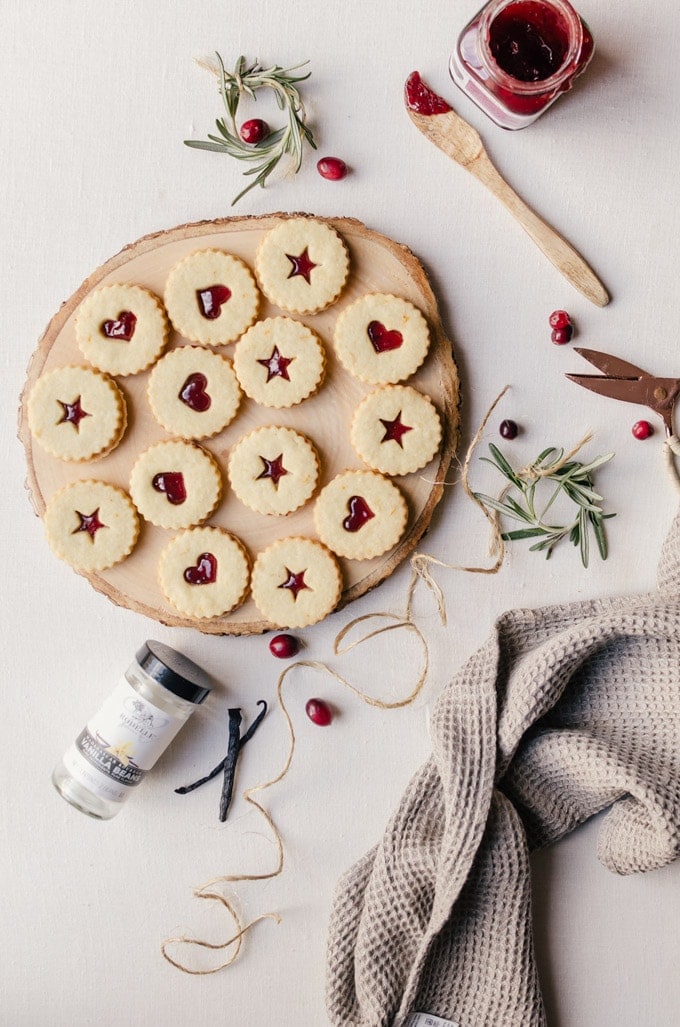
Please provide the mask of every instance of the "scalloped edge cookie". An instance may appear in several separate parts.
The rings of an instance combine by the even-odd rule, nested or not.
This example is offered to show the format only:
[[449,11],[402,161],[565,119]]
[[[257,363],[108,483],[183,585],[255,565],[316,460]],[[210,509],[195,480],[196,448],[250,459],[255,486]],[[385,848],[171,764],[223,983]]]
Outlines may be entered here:
[[350,441],[356,452],[369,467],[389,475],[405,475],[426,466],[438,450],[443,435],[440,416],[430,397],[410,386],[390,385],[370,392],[357,407],[350,427]]
[[46,505],[44,519],[47,541],[55,555],[66,562],[77,571],[86,572],[103,571],[124,560],[134,548],[140,530],[137,512],[128,494],[122,489],[107,482],[91,479],[84,479],[69,483],[52,496]]
[[53,456],[68,462],[84,462],[103,457],[115,448],[124,434],[127,424],[127,409],[124,395],[111,377],[95,369],[79,365],[65,365],[42,375],[33,386],[27,402],[27,412],[30,431],[38,443]]
[[249,509],[261,514],[282,516],[292,512],[306,503],[314,493],[319,475],[319,459],[313,444],[305,435],[291,428],[272,425],[255,429],[238,440],[230,452],[228,466],[229,479],[232,490]]
[[[206,248],[194,250],[173,266],[168,274],[164,294],[167,313],[176,331],[193,342],[209,346],[221,346],[233,342],[255,321],[260,306],[260,296],[255,279],[249,267],[241,258],[220,249]],[[226,290],[224,300],[214,293],[215,289]]]
[[[230,359],[202,346],[185,345],[171,350],[160,359],[150,373],[147,389],[147,394],[152,411],[157,421],[171,434],[187,439],[200,439],[213,437],[230,424],[237,414],[241,399],[241,389]],[[191,378],[200,375],[201,379],[194,382],[197,387],[195,398],[191,399]]]
[[[152,444],[139,455],[132,469],[130,477],[130,494],[138,511],[144,519],[162,528],[187,528],[200,524],[210,516],[219,502],[222,494],[222,479],[219,465],[214,456],[195,442],[173,439]],[[164,475],[182,475],[179,495],[185,498],[169,499],[173,491],[175,480],[163,481]]]
[[[349,470],[340,473],[321,490],[314,507],[314,520],[318,536],[327,547],[339,556],[357,560],[364,560],[379,556],[396,545],[403,535],[408,517],[407,503],[399,488],[379,472],[371,470]],[[346,526],[352,520],[356,527]]]
[[267,233],[261,241],[255,256],[255,271],[262,291],[273,304],[286,311],[301,314],[313,314],[325,309],[339,298],[349,276],[349,254],[345,242],[339,233],[329,224],[309,218],[293,217],[285,220]]
[[278,627],[301,628],[321,621],[335,609],[342,593],[342,574],[333,553],[318,541],[304,537],[288,537],[274,542],[257,556],[251,578],[251,594],[256,607],[269,622]]
[[[151,291],[138,285],[121,283],[104,286],[96,289],[85,298],[76,312],[75,331],[79,348],[87,360],[96,368],[113,375],[125,376],[137,373],[150,366],[165,348],[169,335],[169,327],[162,302]],[[134,317],[134,324],[125,321],[130,316]]]
[[244,392],[257,403],[271,408],[282,409],[296,405],[313,395],[319,388],[325,375],[326,363],[325,349],[318,335],[307,326],[286,316],[278,316],[259,321],[249,329],[238,342],[234,351],[234,369]]
[[337,320],[334,333],[334,347],[340,362],[352,375],[369,384],[390,384],[405,380],[417,371],[424,361],[430,345],[430,334],[427,322],[421,311],[408,301],[388,293],[370,293],[360,297],[342,311]]
[[236,536],[219,527],[206,526],[189,528],[177,535],[165,546],[160,555],[158,568],[159,582],[166,598],[177,611],[189,617],[202,619],[224,615],[239,606],[244,600],[248,592],[250,576],[250,560],[245,546]]

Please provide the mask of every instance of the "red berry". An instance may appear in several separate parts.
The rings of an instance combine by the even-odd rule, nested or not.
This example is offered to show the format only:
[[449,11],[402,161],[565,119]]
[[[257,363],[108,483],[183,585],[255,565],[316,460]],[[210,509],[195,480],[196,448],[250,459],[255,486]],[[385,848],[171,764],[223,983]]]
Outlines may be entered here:
[[572,324],[570,316],[565,310],[554,310],[549,317],[549,323],[552,329],[563,329]]
[[331,709],[325,701],[317,698],[312,698],[307,701],[305,708],[307,715],[312,722],[318,726],[328,726],[332,720],[332,713]]
[[245,122],[241,125],[240,132],[242,140],[248,144],[256,144],[262,141],[269,135],[270,131],[268,124],[263,119],[252,119]]
[[552,342],[557,345],[562,345],[568,343],[571,339],[573,335],[573,328],[570,324],[565,327],[553,329],[551,336]]
[[647,420],[640,420],[634,424],[631,430],[634,437],[639,440],[644,440],[650,437],[653,433],[653,427]]
[[323,157],[317,163],[317,170],[322,177],[328,180],[341,180],[347,175],[348,171],[346,163],[339,158],[333,157]]
[[299,652],[300,646],[299,640],[293,636],[288,634],[279,634],[271,638],[269,644],[270,652],[276,657],[282,659],[288,659],[293,657]]
[[519,429],[515,421],[508,419],[503,421],[502,421],[499,427],[499,434],[505,439],[512,440],[517,437]]

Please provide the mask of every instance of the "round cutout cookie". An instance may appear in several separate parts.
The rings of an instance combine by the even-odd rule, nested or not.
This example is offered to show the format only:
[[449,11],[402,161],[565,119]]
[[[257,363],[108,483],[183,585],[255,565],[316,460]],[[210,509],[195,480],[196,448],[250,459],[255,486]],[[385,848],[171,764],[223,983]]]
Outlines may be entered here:
[[312,443],[302,434],[290,428],[277,426],[265,426],[254,430],[241,438],[232,449],[229,457],[228,472],[231,489],[248,508],[262,514],[285,515],[297,509],[309,500],[316,487],[319,470],[318,456]]
[[301,537],[289,537],[274,542],[257,556],[250,581],[252,597],[260,613],[272,624],[278,627],[300,628],[322,621],[337,606],[342,590],[342,577],[337,561],[325,546],[315,540]]
[[248,591],[250,568],[247,552],[239,539],[219,527],[195,527],[181,532],[168,543],[161,553],[159,561],[159,580],[163,593],[175,609],[189,617],[208,618],[222,615],[231,611],[243,601]]
[[157,443],[143,451],[132,468],[130,480],[130,493],[135,506],[144,519],[160,527],[178,529],[198,525],[208,518],[219,502],[222,492],[222,481],[219,466],[213,456],[196,443],[183,440],[170,440]]
[[79,348],[88,361],[98,369],[113,375],[125,376],[142,371],[156,360],[167,344],[169,329],[164,309],[159,299],[147,289],[131,284],[114,284],[96,289],[84,299],[76,313],[75,332]]
[[340,295],[349,274],[349,255],[344,241],[337,231],[326,223],[307,218],[293,218],[284,220],[264,236],[255,256],[255,268],[260,287],[271,303],[287,311],[300,314],[319,312],[332,304]]
[[86,572],[106,570],[125,559],[135,546],[139,532],[139,518],[130,497],[121,489],[107,482],[96,480],[78,480],[63,487],[47,502],[44,518],[47,540],[54,553],[76,570]]
[[234,369],[244,392],[257,403],[272,408],[285,408],[296,405],[317,391],[325,373],[326,360],[324,348],[317,334],[302,323],[287,317],[280,316],[259,321],[246,332],[237,344],[234,353]]
[[122,392],[110,377],[94,369],[76,365],[67,365],[53,370],[41,376],[31,390],[27,405],[28,421],[32,435],[47,452],[64,461],[82,462],[101,457],[115,448],[124,433],[127,422],[126,404]]
[[375,471],[345,471],[338,475],[322,489],[315,503],[314,518],[318,536],[327,547],[339,556],[359,560],[369,559],[380,555],[393,547],[403,535],[408,515],[407,504],[400,490],[387,478]]
[[403,475],[416,471],[429,463],[439,448],[442,436],[441,421],[436,408],[430,397],[410,386],[390,385],[375,390],[367,395],[357,408],[351,424],[350,438],[355,451],[368,466],[389,475]]
[[196,346],[181,346],[166,353],[153,368],[149,377],[147,393],[152,410],[159,423],[171,434],[188,439],[199,439],[212,437],[224,429],[235,418],[241,399],[241,390],[230,360],[211,350]]
[[234,341],[255,321],[259,307],[260,297],[252,272],[240,258],[221,250],[208,248],[194,251],[177,263],[168,274],[164,295],[168,315],[176,331],[193,342],[211,346],[221,346]]
[[370,293],[359,298],[343,310],[337,320],[334,336],[335,351],[342,364],[352,375],[369,384],[388,384],[405,380],[417,371],[427,355],[430,342],[429,328],[421,311],[408,301],[390,294]]

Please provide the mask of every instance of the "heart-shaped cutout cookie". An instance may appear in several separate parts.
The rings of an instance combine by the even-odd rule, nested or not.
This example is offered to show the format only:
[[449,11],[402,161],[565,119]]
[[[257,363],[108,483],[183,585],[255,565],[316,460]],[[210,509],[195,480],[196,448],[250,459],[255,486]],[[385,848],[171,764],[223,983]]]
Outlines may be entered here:
[[174,505],[180,505],[187,499],[186,489],[182,472],[161,472],[155,475],[152,481],[152,485],[155,490],[166,495],[169,502]]
[[380,321],[374,320],[367,325],[367,333],[370,340],[376,353],[381,353],[399,349],[403,344],[403,336],[397,329],[387,329]]
[[117,319],[105,320],[102,324],[101,329],[104,335],[108,338],[127,342],[131,340],[134,334],[137,320],[136,315],[130,311],[124,310],[119,313]]
[[217,577],[217,571],[218,563],[216,557],[211,552],[206,552],[199,555],[196,565],[187,567],[184,571],[184,578],[186,582],[192,585],[200,585],[214,583]]
[[202,316],[210,320],[216,320],[220,315],[222,306],[230,299],[232,294],[230,289],[226,285],[220,284],[216,284],[196,291],[197,300]]
[[364,498],[362,496],[354,495],[348,501],[348,506],[349,514],[343,521],[343,528],[349,532],[354,533],[360,530],[368,520],[372,519],[375,515]]
[[190,408],[199,413],[207,411],[211,405],[211,397],[207,391],[208,380],[206,376],[200,372],[196,372],[188,376],[180,390],[178,398]]

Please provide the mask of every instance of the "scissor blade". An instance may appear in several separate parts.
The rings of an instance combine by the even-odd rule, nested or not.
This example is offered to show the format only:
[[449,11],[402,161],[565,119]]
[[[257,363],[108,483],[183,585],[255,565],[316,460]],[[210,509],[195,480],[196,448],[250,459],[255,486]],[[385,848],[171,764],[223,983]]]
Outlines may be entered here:
[[647,382],[629,378],[609,378],[597,375],[583,375],[567,374],[566,377],[573,382],[599,395],[627,402],[648,405],[650,396]]
[[604,374],[614,377],[638,379],[649,377],[648,373],[635,365],[613,355],[586,348],[575,347],[575,351]]

